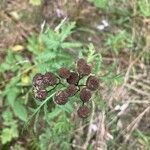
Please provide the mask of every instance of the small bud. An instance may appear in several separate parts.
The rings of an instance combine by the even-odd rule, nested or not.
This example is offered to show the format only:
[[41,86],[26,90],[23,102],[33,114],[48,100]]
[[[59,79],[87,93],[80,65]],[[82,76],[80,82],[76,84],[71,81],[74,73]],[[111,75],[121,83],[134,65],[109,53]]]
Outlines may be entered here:
[[87,80],[86,84],[87,88],[91,90],[92,91],[94,91],[98,89],[99,85],[99,81],[97,77],[93,76],[89,76],[89,78]]
[[53,73],[49,72],[45,73],[45,75],[43,77],[43,81],[46,86],[52,86],[56,84],[57,83],[57,79],[55,75]]
[[69,78],[67,78],[67,82],[70,84],[77,84],[79,80],[79,77],[77,73],[73,72],[72,71]]
[[80,99],[84,102],[86,102],[90,100],[91,96],[92,96],[91,91],[86,88],[83,88],[80,93]]
[[46,99],[47,95],[47,91],[45,90],[36,90],[35,93],[35,98],[42,100]]
[[64,91],[61,91],[57,92],[54,98],[54,100],[57,104],[62,105],[66,104],[68,100],[68,93]]
[[59,75],[61,78],[65,78],[65,79],[69,78],[70,74],[70,71],[66,68],[63,67],[59,69]]
[[77,112],[79,117],[82,118],[87,118],[90,114],[90,109],[86,106],[80,106]]
[[66,92],[67,92],[69,96],[73,96],[77,91],[77,87],[75,85],[71,84],[70,84],[66,90]]

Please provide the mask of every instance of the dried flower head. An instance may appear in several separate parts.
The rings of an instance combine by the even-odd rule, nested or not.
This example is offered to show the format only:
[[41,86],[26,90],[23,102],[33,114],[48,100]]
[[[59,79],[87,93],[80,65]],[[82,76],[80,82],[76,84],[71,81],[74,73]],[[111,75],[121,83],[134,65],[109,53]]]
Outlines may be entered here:
[[73,84],[70,84],[66,90],[66,92],[67,92],[69,96],[73,96],[77,91],[77,87]]
[[89,75],[91,72],[91,67],[89,65],[85,65],[82,69],[81,75],[84,76]]
[[39,73],[37,73],[33,78],[32,82],[35,87],[38,87],[38,89],[42,89],[44,86],[43,79],[43,75]]
[[61,78],[65,78],[65,79],[69,78],[70,74],[70,71],[66,68],[63,67],[59,69],[59,75]]
[[89,75],[91,72],[91,68],[84,59],[79,59],[77,63],[77,70],[80,75],[83,76]]
[[92,96],[91,91],[86,88],[83,88],[80,92],[80,99],[84,102],[86,102],[90,100],[91,96]]
[[35,94],[35,98],[40,99],[38,100],[42,100],[46,99],[47,95],[47,91],[45,90],[37,90],[33,93]]
[[55,95],[54,100],[57,104],[62,105],[66,104],[68,100],[68,93],[64,91],[58,91]]
[[99,81],[97,77],[93,76],[89,76],[89,78],[87,80],[86,84],[87,88],[91,90],[92,91],[94,91],[98,89],[99,85]]
[[80,106],[77,112],[79,117],[82,118],[87,118],[90,114],[90,110],[87,106],[83,105],[85,106]]
[[43,74],[43,81],[46,86],[52,86],[56,84],[57,82],[57,78],[53,73],[49,72],[47,72],[47,74],[46,72],[44,76]]
[[85,59],[81,58],[77,61],[77,68],[81,68],[79,67],[86,65],[87,63]]
[[72,71],[69,78],[67,78],[67,82],[70,84],[77,84],[79,80],[79,75],[77,73],[73,72]]

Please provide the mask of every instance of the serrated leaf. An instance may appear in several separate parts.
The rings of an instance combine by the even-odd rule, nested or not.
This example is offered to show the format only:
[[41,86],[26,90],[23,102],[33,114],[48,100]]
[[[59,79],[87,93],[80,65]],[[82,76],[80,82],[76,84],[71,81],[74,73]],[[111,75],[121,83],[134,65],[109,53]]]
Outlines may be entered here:
[[71,113],[73,110],[73,105],[72,107],[71,103],[68,102],[68,103],[63,106],[58,106],[60,110],[65,111],[63,112]]
[[100,70],[102,63],[102,56],[100,54],[95,58],[95,62],[94,73],[97,74]]
[[119,74],[113,77],[113,79],[115,84],[117,85],[121,85],[123,82],[123,76],[120,74]]
[[51,120],[56,117],[61,113],[61,111],[57,106],[56,108],[52,110],[52,112],[47,115],[49,116],[47,116],[49,120]]
[[82,46],[82,44],[78,42],[73,42],[75,43],[71,42],[73,43],[69,42],[65,42],[61,44],[61,46],[63,49],[74,48],[78,48]]
[[61,41],[64,41],[71,33],[72,35],[72,29],[76,28],[75,27],[75,22],[70,22],[72,23],[68,23],[61,26],[61,32],[60,33]]

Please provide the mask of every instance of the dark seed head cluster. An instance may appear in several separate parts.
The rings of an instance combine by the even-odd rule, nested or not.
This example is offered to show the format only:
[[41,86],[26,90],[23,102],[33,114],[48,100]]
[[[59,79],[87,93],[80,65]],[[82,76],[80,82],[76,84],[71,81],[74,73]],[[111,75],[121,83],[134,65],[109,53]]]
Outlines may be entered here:
[[57,104],[62,105],[66,104],[68,100],[68,96],[69,96],[67,92],[63,91],[58,91],[55,95],[54,99]]
[[80,99],[84,102],[88,102],[90,99],[92,95],[90,90],[88,90],[85,86],[80,92]]
[[83,59],[79,59],[77,63],[77,70],[80,76],[86,76],[90,74],[91,72],[91,66],[87,64],[85,60]]
[[46,86],[52,86],[56,84],[57,83],[57,79],[55,75],[52,73],[51,72],[47,72],[43,77],[43,81]]
[[[54,102],[59,105],[64,105],[68,102],[70,97],[77,95],[78,91],[79,93],[79,97],[82,103],[82,104],[77,111],[78,116],[82,118],[85,118],[89,116],[90,114],[90,110],[87,105],[90,100],[92,96],[92,92],[98,89],[99,85],[99,81],[98,78],[92,75],[91,74],[91,66],[88,64],[87,63],[85,59],[82,58],[77,61],[76,71],[72,71],[64,67],[60,68],[58,71],[58,76],[51,72],[48,72],[44,74],[38,73],[33,77],[33,86],[34,96],[36,99],[43,100],[47,98],[49,91],[47,91],[47,88],[50,86],[54,87],[55,89],[59,84],[64,85],[62,82],[63,81],[67,87],[66,86],[64,90],[58,90],[54,96]],[[82,80],[84,76],[88,76],[85,85],[80,85],[80,80]]]
[[71,84],[67,87],[66,92],[67,92],[69,96],[71,96],[75,95],[78,89],[76,88],[78,87],[73,84]]
[[42,100],[46,99],[46,98],[48,94],[47,90],[45,89],[49,86],[53,86],[57,84],[57,79],[56,75],[52,74],[54,73],[48,72],[47,73],[43,74],[45,75],[38,73],[33,77],[33,82],[32,80],[33,86],[34,97],[37,99]]
[[90,114],[90,110],[85,104],[84,106],[80,106],[78,110],[77,111],[79,117],[81,118],[85,118],[89,116]]
[[76,85],[77,84],[79,80],[79,76],[78,73],[74,72],[71,72],[70,76],[69,77],[68,79],[67,77],[67,81],[69,84],[73,84]]
[[69,70],[67,68],[63,67],[59,69],[59,73],[58,71],[60,77],[65,79],[69,78],[71,74]]
[[87,80],[86,85],[89,90],[94,91],[98,89],[99,85],[99,81],[97,77],[93,76],[89,76]]

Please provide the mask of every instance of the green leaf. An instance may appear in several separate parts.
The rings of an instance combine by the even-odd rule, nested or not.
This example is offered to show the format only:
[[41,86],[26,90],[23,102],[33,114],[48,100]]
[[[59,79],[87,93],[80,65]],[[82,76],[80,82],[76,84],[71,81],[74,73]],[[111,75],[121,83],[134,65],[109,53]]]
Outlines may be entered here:
[[15,125],[10,128],[5,128],[2,130],[1,137],[2,144],[6,144],[6,143],[11,141],[13,138],[17,138],[18,137],[18,133],[17,126]]
[[6,71],[10,69],[10,64],[4,62],[4,63],[1,64],[0,69],[2,71]]
[[6,128],[2,130],[1,141],[2,139],[2,144],[6,144],[7,142],[11,141],[12,138],[11,131],[9,128]]
[[57,107],[51,111],[52,112],[48,114],[48,119],[51,120],[58,116],[61,112],[61,111],[62,110]]
[[71,113],[73,111],[73,107],[71,103],[68,102],[68,103],[62,106],[58,106],[60,110],[65,111],[63,112]]
[[69,42],[65,42],[61,44],[61,46],[63,49],[74,48],[78,48],[82,46],[82,44],[78,42],[71,42],[73,43]]
[[103,9],[107,8],[109,0],[87,0],[89,1],[93,3],[94,3],[95,6],[99,8],[103,8]]
[[36,55],[38,55],[39,51],[39,44],[40,46],[39,38],[34,35],[32,35],[32,36],[28,38],[28,42],[27,49],[31,52]]
[[124,80],[123,79],[123,75],[119,74],[113,77],[113,78],[115,85],[121,85],[122,84]]
[[35,109],[33,113],[30,117],[30,119],[29,117],[27,123],[29,123],[32,118],[39,112],[46,102],[50,100],[51,98],[52,100],[52,98],[55,94],[55,92],[52,94],[43,101],[40,106],[39,106]]
[[75,22],[70,22],[72,23],[68,23],[61,26],[61,32],[60,33],[61,41],[64,41],[71,33],[72,35],[72,29],[76,28],[75,27]]
[[10,124],[14,124],[15,120],[13,120],[13,115],[11,111],[7,110],[3,112],[2,117],[4,121],[4,123],[3,124],[7,126],[12,125]]
[[113,50],[116,54],[119,54],[120,51],[126,47],[131,48],[133,45],[133,40],[131,35],[126,30],[122,30],[120,31],[114,35],[110,34],[109,34],[107,39],[105,43],[107,47],[108,45],[109,47],[109,48]]
[[48,47],[49,50],[54,49],[52,50],[57,50],[61,44],[59,36],[58,36],[54,34],[54,36],[51,35],[51,36],[48,35],[49,33],[45,34],[42,34],[40,37],[47,49]]
[[146,17],[150,17],[150,1],[148,0],[139,0],[138,3],[139,8],[142,15]]
[[7,97],[6,95],[9,105],[11,105],[12,108],[14,105],[14,103],[19,93],[19,89],[15,88],[17,87],[14,87],[10,88],[7,92]]
[[98,54],[95,59],[95,64],[94,71],[92,71],[96,74],[100,71],[102,64],[102,58],[101,54]]
[[21,102],[17,101],[16,100],[13,108],[13,109],[17,117],[19,117],[19,119],[21,119],[23,121],[27,121],[27,117],[28,119],[27,115],[27,111],[25,107]]

